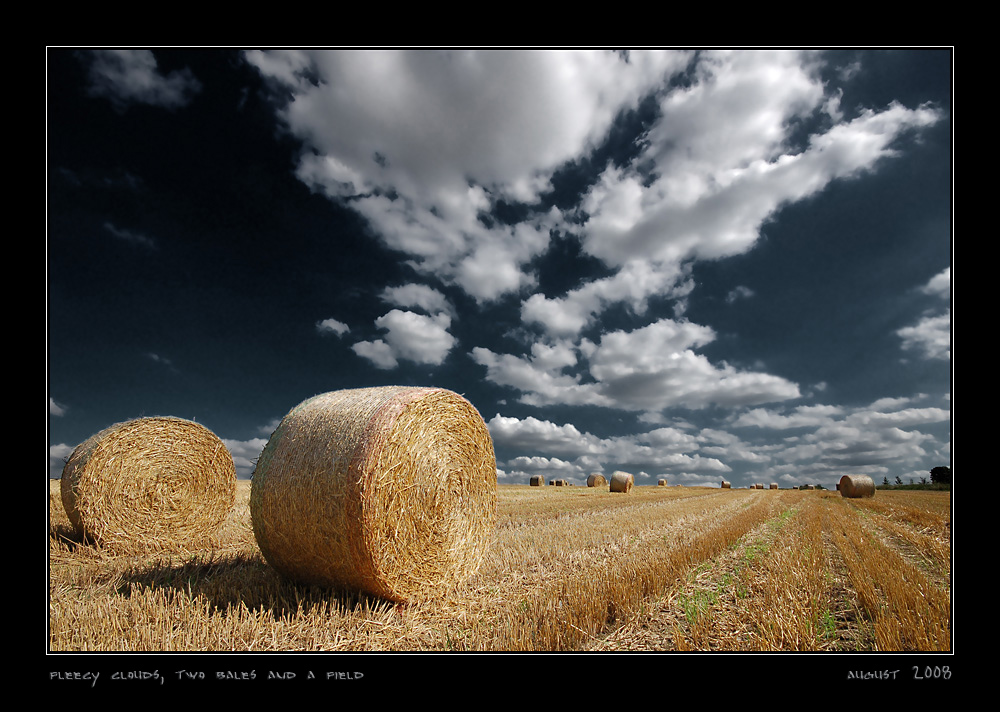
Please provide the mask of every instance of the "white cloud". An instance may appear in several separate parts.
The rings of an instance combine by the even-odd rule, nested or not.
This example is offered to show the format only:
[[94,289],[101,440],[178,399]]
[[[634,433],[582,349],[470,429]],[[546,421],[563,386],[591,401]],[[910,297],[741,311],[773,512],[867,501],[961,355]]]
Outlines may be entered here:
[[[922,317],[916,324],[896,330],[897,335],[902,339],[902,349],[917,351],[927,359],[950,360],[951,332],[950,307],[944,313]],[[920,291],[950,301],[951,281],[949,267],[933,277]]]
[[60,478],[66,462],[76,447],[60,443],[61,444],[49,446],[49,479]]
[[412,283],[395,287],[386,287],[381,294],[383,300],[393,305],[406,308],[415,307],[423,309],[430,314],[443,313],[453,315],[454,309],[444,294],[437,290],[422,284]]
[[394,309],[374,321],[378,327],[386,332],[382,340],[357,342],[352,348],[358,355],[368,359],[379,368],[386,369],[395,367],[402,358],[422,364],[440,365],[455,344],[455,338],[448,331],[451,321],[447,314],[429,316],[408,311]]
[[88,62],[88,91],[91,95],[108,99],[118,111],[122,111],[132,104],[139,103],[174,109],[186,105],[201,88],[201,84],[187,67],[165,75],[160,72],[154,54],[149,50],[135,49],[84,50],[81,54]]
[[320,333],[332,333],[338,336],[341,336],[349,331],[348,325],[333,318],[329,318],[316,323],[317,329]]
[[56,416],[61,416],[65,415],[68,410],[66,406],[57,402],[53,398],[49,397],[49,414]]
[[472,358],[487,368],[487,379],[497,384],[512,387],[522,392],[521,402],[535,405],[595,405],[635,411],[653,412],[675,406],[698,409],[713,404],[728,406],[747,405],[798,398],[798,387],[785,379],[760,372],[740,371],[728,365],[715,366],[693,350],[712,341],[715,335],[711,329],[685,321],[662,319],[631,332],[617,331],[604,334],[598,344],[583,340],[576,351],[583,357],[580,363],[589,379],[563,372],[565,367],[574,365],[573,352],[564,340],[559,347],[560,359],[551,358],[550,347],[534,346],[531,358],[497,354],[483,348],[473,348]]
[[951,283],[950,266],[936,275],[924,286],[923,291],[926,293],[938,296],[944,299],[950,299]]
[[522,419],[497,415],[487,423],[497,448],[520,453],[506,462],[508,478],[519,478],[529,474],[549,473],[584,479],[593,471],[608,472],[629,467],[629,471],[654,470],[660,473],[670,472],[713,473],[730,471],[729,467],[716,457],[699,455],[697,439],[669,429],[659,429],[642,435],[601,438],[581,431],[571,424],[560,425],[531,417]]
[[246,441],[223,439],[223,442],[232,455],[238,478],[243,479],[249,479],[258,458],[267,442],[267,438],[254,438]]
[[662,51],[632,53],[627,63],[614,51],[533,51],[321,50],[315,51],[246,52],[246,60],[294,96],[280,111],[290,131],[306,143],[297,175],[314,190],[335,198],[351,198],[350,205],[366,217],[385,244],[410,255],[413,267],[460,286],[479,301],[489,301],[534,284],[525,264],[548,246],[548,230],[558,223],[558,213],[536,216],[516,226],[486,226],[478,217],[494,200],[507,198],[534,203],[557,168],[586,154],[602,140],[620,111],[635,107],[642,98],[685,67],[689,53]]
[[364,341],[355,343],[352,347],[356,354],[370,361],[377,367],[381,369],[386,370],[394,368],[398,365],[398,361],[390,346],[380,339],[373,341]]
[[[950,419],[950,411],[934,407],[922,408],[908,407],[914,400],[909,398],[882,398],[868,406],[851,410],[840,407],[823,405],[797,408],[787,415],[764,409],[751,410],[732,422],[734,426],[752,426],[766,431],[799,428],[806,432],[785,439],[783,443],[750,448],[750,452],[767,457],[760,461],[769,464],[761,473],[769,479],[781,478],[791,484],[816,482],[818,478],[837,478],[848,468],[855,472],[881,477],[902,467],[913,467],[929,454],[947,457],[948,445],[939,443],[927,428],[947,423]],[[735,451],[730,451],[726,459],[735,460]],[[711,453],[711,448],[703,448],[702,452]]]

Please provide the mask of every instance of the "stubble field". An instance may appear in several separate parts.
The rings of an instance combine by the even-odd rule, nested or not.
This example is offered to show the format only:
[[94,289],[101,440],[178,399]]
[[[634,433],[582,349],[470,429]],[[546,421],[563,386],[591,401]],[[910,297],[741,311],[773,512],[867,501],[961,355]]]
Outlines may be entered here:
[[872,499],[844,499],[838,492],[664,487],[636,487],[626,494],[607,492],[607,488],[499,486],[500,516],[494,542],[478,574],[443,599],[403,605],[291,583],[272,570],[260,554],[251,529],[248,480],[238,482],[236,507],[218,535],[196,548],[117,556],[79,541],[63,509],[57,479],[50,481],[48,646],[50,651],[249,651],[583,651],[947,651],[951,649],[951,501],[949,492],[880,491]]

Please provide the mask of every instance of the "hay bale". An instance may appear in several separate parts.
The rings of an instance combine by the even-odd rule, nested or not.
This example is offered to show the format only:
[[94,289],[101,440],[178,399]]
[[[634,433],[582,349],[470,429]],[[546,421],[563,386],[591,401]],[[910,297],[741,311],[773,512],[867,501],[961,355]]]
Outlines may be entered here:
[[285,416],[261,453],[251,485],[250,509],[254,534],[267,563],[291,580],[347,591],[362,592],[401,603],[439,595],[463,582],[479,569],[498,520],[496,462],[491,436],[477,409],[460,395],[442,388],[388,386],[334,391],[305,400]]
[[875,493],[875,485],[873,480],[867,475],[845,475],[840,479],[838,487],[843,497],[848,498],[866,498],[873,497]]
[[529,482],[530,486],[544,486],[545,484],[544,477],[540,475],[534,475],[530,477]]
[[156,550],[200,542],[216,532],[235,504],[236,474],[232,455],[221,440],[207,428],[195,422],[173,417],[144,417],[115,424],[95,434],[75,448],[64,467],[60,484],[62,501],[69,519],[80,535],[110,551]]
[[667,486],[667,480],[665,479],[659,479],[658,482],[658,486]]
[[779,488],[777,483],[771,483],[770,482],[769,489],[776,490]]
[[587,480],[587,487],[593,487],[604,486],[608,484],[606,478],[602,475],[595,473],[589,476]]
[[757,489],[764,489],[763,484],[761,483],[755,483],[754,488]]
[[628,493],[634,487],[634,478],[632,474],[621,471],[616,471],[611,475],[610,484],[610,492]]
[[731,488],[731,483],[728,481],[722,480],[721,483],[721,488]]

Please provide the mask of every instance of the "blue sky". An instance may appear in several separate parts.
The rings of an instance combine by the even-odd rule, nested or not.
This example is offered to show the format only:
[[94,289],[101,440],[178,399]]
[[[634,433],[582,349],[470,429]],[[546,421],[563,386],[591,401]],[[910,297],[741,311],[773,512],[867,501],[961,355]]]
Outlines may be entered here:
[[244,478],[279,419],[303,399],[332,389],[393,384],[435,385],[461,392],[479,409],[495,440],[499,483],[526,483],[532,473],[583,483],[591,472],[630,471],[640,484],[820,484],[831,488],[845,472],[915,481],[951,461],[952,50],[944,49],[835,50],[504,50],[87,50],[50,48],[47,53],[47,334],[49,477],[57,477],[75,445],[112,423],[140,416],[171,415],[197,420],[226,441]]

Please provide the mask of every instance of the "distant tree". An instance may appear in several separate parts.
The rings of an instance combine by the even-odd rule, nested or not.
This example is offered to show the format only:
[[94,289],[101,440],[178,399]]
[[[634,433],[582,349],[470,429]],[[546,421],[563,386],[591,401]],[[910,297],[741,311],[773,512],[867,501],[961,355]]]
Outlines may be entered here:
[[902,485],[904,483],[903,482],[900,476],[897,475],[895,479],[895,483],[898,485]]
[[921,477],[920,480],[920,484],[922,485],[926,485],[927,483],[927,478],[925,477]]
[[887,476],[883,478],[883,485],[888,486],[889,484],[889,482]]
[[930,471],[931,481],[935,483],[944,483],[951,484],[952,479],[950,467],[946,466],[937,466]]

